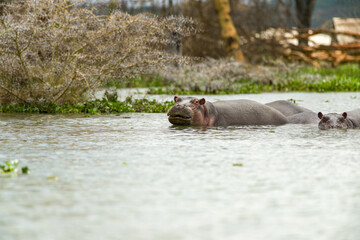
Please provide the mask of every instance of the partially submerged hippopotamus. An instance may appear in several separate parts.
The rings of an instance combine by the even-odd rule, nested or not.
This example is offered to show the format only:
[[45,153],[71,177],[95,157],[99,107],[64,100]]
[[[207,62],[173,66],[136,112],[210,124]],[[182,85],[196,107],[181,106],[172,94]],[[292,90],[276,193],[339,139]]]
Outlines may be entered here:
[[276,109],[276,110],[280,111],[283,115],[287,117],[297,114],[305,112],[314,112],[309,109],[299,106],[292,102],[284,100],[278,100],[268,103],[264,104],[266,105]]
[[321,120],[318,124],[319,129],[323,130],[332,129],[348,129],[359,128],[360,126],[360,109],[356,109],[351,111],[342,113],[342,114],[333,113],[323,114],[320,111],[318,114],[318,118]]
[[275,109],[260,103],[250,100],[230,100],[226,101],[208,102],[203,98],[199,99],[192,97],[186,97],[182,98],[175,96],[174,98],[175,104],[168,112],[169,122],[175,125],[187,125],[210,126],[250,125],[280,125],[288,123],[287,118],[282,113]]
[[323,130],[332,129],[339,129],[360,128],[360,109],[356,109],[348,112],[344,112],[343,114],[332,113],[324,114],[321,112],[317,113],[313,112],[304,112],[292,115],[287,117],[289,123],[294,124],[318,124],[319,129]]
[[283,100],[276,100],[278,101],[271,102],[266,104],[266,105],[276,109],[282,113],[283,115],[287,117],[288,123],[293,124],[317,124],[319,121],[317,114],[311,110],[303,107],[299,106],[292,102]]
[[292,124],[317,124],[319,121],[318,114],[314,112],[310,111],[312,112],[304,112],[292,115],[287,117],[288,121]]

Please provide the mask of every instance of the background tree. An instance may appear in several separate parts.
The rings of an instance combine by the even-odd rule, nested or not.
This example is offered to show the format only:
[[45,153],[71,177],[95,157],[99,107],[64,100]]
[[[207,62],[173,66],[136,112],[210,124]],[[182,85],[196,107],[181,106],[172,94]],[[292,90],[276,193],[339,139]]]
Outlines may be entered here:
[[[299,34],[306,33],[306,29],[310,28],[311,24],[311,19],[315,3],[315,0],[297,0],[295,1],[296,5],[296,12],[297,22],[297,26],[299,30]],[[300,39],[299,42],[300,45],[303,44],[307,45],[308,43],[307,39]]]
[[242,52],[240,48],[239,39],[237,32],[230,15],[230,5],[228,0],[215,0],[215,8],[217,12],[221,29],[221,35],[225,42],[228,55],[233,56],[235,60],[245,62],[245,59]]

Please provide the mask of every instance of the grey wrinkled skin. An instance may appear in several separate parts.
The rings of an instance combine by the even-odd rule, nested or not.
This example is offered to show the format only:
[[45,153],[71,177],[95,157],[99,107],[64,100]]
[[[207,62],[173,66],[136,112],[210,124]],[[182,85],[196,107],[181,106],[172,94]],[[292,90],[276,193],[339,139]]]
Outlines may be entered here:
[[356,109],[348,112],[346,112],[342,113],[344,114],[333,113],[323,114],[320,112],[318,113],[318,117],[321,121],[317,124],[320,130],[336,129],[348,129],[359,128],[360,126],[360,109]]
[[168,112],[169,122],[175,125],[186,125],[209,126],[220,126],[243,125],[282,125],[288,123],[288,121],[284,115],[275,109],[257,102],[249,100],[240,100],[220,101],[212,103],[207,101],[203,98],[199,100],[199,99],[192,97],[186,97],[182,98],[175,96],[174,98],[175,104]]
[[305,112],[314,112],[308,109],[297,105],[292,102],[283,100],[279,100],[272,102],[264,104],[266,105],[276,109],[277,110],[287,117],[297,114]]
[[317,124],[319,121],[317,114],[309,109],[302,107],[297,105],[292,102],[283,100],[279,100],[277,101],[271,102],[266,104],[266,105],[276,109],[277,110],[287,117],[289,123],[292,124]]
[[295,114],[288,117],[287,118],[289,122],[289,123],[294,124],[318,124],[319,122],[318,114],[314,112],[303,112],[301,113]]

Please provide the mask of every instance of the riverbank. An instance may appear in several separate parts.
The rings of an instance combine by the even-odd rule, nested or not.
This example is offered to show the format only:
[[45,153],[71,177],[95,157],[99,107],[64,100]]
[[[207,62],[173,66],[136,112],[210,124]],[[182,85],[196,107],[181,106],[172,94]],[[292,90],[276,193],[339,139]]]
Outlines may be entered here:
[[360,90],[360,67],[356,64],[347,64],[339,66],[335,68],[318,68],[295,64],[291,64],[277,63],[271,66],[259,65],[260,66],[245,65],[235,62],[220,60],[215,60],[181,68],[171,68],[165,69],[157,74],[133,78],[109,81],[103,84],[103,88],[149,88],[148,94],[186,95],[197,94],[209,95],[207,94],[240,94],[270,92],[288,92],[292,91],[309,92],[347,92]]
[[[165,113],[173,105],[173,101],[150,100],[144,95],[197,95],[244,94],[274,92],[353,92],[360,91],[360,69],[358,65],[352,64],[342,65],[336,68],[327,68],[319,69],[307,66],[293,65],[278,65],[271,67],[242,65],[238,63],[217,61],[216,70],[213,65],[205,65],[166,70],[162,73],[134,78],[107,81],[101,88],[115,93],[99,96],[95,99],[77,103],[53,104],[55,103],[17,104],[0,105],[0,112],[7,113],[46,113],[53,114],[58,113],[63,114],[74,113],[97,114],[123,113],[128,112]],[[127,94],[125,100],[120,100],[116,94],[117,90],[126,88],[145,88],[142,95],[136,99]]]
[[[243,94],[248,93],[279,92],[289,92],[293,91],[306,92],[354,92],[360,90],[360,65],[352,64],[343,65],[336,68],[326,68],[318,69],[313,67],[297,65],[256,66],[237,66],[237,63],[229,63],[218,63],[220,66],[204,66],[201,70],[196,68],[192,69],[179,70],[165,74],[163,78],[167,80],[168,84],[163,86],[150,86],[148,94],[188,95],[191,94]],[[153,76],[144,83],[154,82],[158,84],[162,81],[159,75],[155,81]],[[185,74],[180,71],[186,72]]]

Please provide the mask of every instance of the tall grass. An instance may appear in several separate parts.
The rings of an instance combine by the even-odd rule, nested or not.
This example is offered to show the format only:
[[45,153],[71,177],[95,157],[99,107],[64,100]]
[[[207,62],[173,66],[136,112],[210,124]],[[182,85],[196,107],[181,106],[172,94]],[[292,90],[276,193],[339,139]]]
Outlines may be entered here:
[[138,15],[134,16],[117,11],[108,16],[96,16],[92,10],[77,8],[75,3],[65,0],[52,1],[40,0],[25,0],[23,1],[16,1],[6,6],[0,20],[0,104],[17,103],[24,104],[76,102],[82,100],[91,93],[93,89],[108,79],[122,79],[148,72],[152,72],[156,69],[161,68],[170,62],[183,63],[186,59],[165,51],[166,47],[172,40],[170,36],[174,32],[187,36],[196,29],[194,24],[190,19],[172,17],[162,18],[146,15]]

